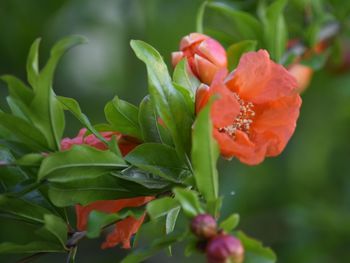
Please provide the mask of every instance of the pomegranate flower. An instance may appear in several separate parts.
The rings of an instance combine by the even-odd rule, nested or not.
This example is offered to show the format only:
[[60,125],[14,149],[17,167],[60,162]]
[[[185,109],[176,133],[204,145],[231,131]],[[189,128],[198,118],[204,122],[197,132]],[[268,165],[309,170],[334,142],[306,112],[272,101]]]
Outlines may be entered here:
[[187,58],[191,72],[202,82],[207,84],[211,83],[216,73],[221,69],[225,69],[227,66],[227,61],[226,52],[219,42],[203,34],[197,33],[192,33],[181,39],[180,45],[180,51],[172,53],[172,63],[174,68],[180,60],[185,57]]
[[241,162],[251,165],[256,165],[263,161],[265,157],[276,156],[282,152],[293,133],[295,129],[301,103],[301,98],[296,92],[297,84],[295,78],[290,75],[286,69],[270,60],[268,52],[263,49],[256,52],[248,52],[242,56],[236,69],[226,78],[226,71],[219,72],[210,87],[203,85],[197,90],[196,99],[196,112],[198,113],[213,95],[218,95],[218,99],[214,101],[211,111],[211,116],[213,123],[213,134],[219,145],[222,155],[227,158],[237,157]]
[[[88,217],[93,210],[109,213],[115,213],[125,208],[141,206],[155,198],[151,196],[142,196],[133,198],[114,200],[105,200],[97,201],[85,206],[76,205],[77,227],[80,232],[86,230]],[[116,228],[107,236],[106,241],[102,244],[101,248],[109,248],[115,246],[120,243],[122,243],[123,248],[130,248],[130,240],[132,235],[136,233],[143,222],[145,214],[141,218],[137,219],[132,217],[128,217],[116,223]],[[72,139],[66,138],[61,141],[61,150],[69,150],[74,145],[86,144],[101,150],[107,150],[107,146],[92,134],[87,136],[85,136],[87,129],[81,129],[77,137]],[[111,140],[115,135],[121,152],[124,156],[139,144],[137,140],[131,137],[125,136],[117,132],[102,132],[101,135],[107,140]]]

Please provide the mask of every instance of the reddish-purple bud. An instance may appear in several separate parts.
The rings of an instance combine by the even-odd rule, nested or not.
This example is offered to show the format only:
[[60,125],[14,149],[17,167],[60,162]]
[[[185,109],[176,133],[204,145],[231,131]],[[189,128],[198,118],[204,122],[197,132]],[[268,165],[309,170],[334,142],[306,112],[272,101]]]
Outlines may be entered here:
[[244,249],[239,239],[229,235],[225,234],[221,234],[211,239],[207,246],[206,252],[208,263],[242,263],[244,258]]
[[192,33],[182,38],[180,45],[180,51],[174,52],[172,54],[172,63],[174,68],[182,58],[186,57],[188,62],[190,71],[196,76],[198,77],[201,82],[210,85],[215,75],[220,69],[227,68],[227,58],[225,50],[219,42],[212,38],[203,34],[197,33]]
[[208,239],[214,237],[217,233],[217,225],[216,221],[211,215],[207,214],[201,214],[199,215],[198,215],[194,218],[193,219],[191,223],[191,231],[198,237],[202,239]]

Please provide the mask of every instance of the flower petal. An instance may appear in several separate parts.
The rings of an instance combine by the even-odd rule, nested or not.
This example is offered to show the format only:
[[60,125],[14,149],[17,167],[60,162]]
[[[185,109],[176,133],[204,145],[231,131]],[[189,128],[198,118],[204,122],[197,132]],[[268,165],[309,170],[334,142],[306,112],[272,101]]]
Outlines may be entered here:
[[281,153],[285,147],[294,132],[299,114],[299,110],[301,105],[301,99],[299,95],[296,94],[292,96],[285,97],[273,102],[263,105],[258,106],[256,109],[256,117],[251,127],[253,140],[257,147],[264,147],[266,156],[275,156]]
[[145,217],[145,213],[141,218],[137,219],[133,218],[134,217],[129,217],[116,223],[116,226],[112,232],[107,236],[106,240],[101,246],[102,249],[105,249],[113,247],[121,243],[122,243],[122,248],[127,249],[131,248],[130,241],[132,237],[138,230],[142,224],[144,220]]
[[221,68],[226,68],[227,66],[227,59],[226,52],[222,45],[217,41],[211,38],[209,38],[200,43],[199,47],[198,45],[198,50],[211,62]]
[[231,78],[227,82],[228,88],[237,93],[244,100],[252,102],[256,104],[269,102],[292,94],[297,86],[296,80],[288,72],[284,67],[270,60],[268,52],[264,50],[260,50],[257,52],[249,52],[244,54],[241,58],[238,66]]

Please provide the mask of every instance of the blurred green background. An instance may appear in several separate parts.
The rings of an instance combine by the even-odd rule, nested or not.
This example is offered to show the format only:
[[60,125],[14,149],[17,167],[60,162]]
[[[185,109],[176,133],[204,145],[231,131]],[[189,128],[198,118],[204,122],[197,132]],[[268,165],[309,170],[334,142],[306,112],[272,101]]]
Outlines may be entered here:
[[[257,167],[248,167],[236,161],[220,161],[221,179],[221,194],[225,196],[223,217],[234,211],[241,214],[241,229],[274,249],[281,263],[311,263],[350,262],[350,72],[338,75],[319,70],[315,75],[311,85],[303,95],[303,104],[296,132],[283,154],[277,158],[269,159]],[[74,98],[79,101],[83,110],[95,124],[104,121],[103,110],[105,103],[115,95],[137,104],[147,92],[146,70],[143,64],[137,60],[129,46],[130,39],[142,39],[157,48],[169,64],[171,51],[176,51],[181,37],[195,30],[196,12],[202,1],[197,0],[13,0],[0,0],[0,75],[8,73],[25,78],[25,63],[30,44],[38,37],[42,37],[41,58],[45,62],[51,45],[60,38],[69,34],[81,34],[89,38],[89,43],[75,48],[65,56],[57,71],[54,88],[57,94]],[[99,250],[99,240],[81,242],[77,258],[79,262],[117,262],[126,252],[119,249]],[[171,259],[163,253],[146,262],[205,262],[201,257],[183,258],[182,247],[177,247]],[[69,116],[66,136],[76,135],[80,124]],[[51,255],[40,258],[34,262],[65,262],[65,255]],[[0,256],[0,262],[14,262],[19,256]],[[4,105],[5,87],[0,83],[0,105]],[[231,1],[247,5],[252,1]]]

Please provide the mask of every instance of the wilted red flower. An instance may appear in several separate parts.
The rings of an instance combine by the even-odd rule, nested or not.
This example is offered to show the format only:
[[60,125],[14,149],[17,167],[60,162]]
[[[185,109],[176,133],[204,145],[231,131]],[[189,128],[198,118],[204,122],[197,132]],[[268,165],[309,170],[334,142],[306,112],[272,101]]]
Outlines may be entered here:
[[227,158],[236,157],[242,162],[251,165],[255,165],[263,161],[266,156],[276,156],[282,152],[295,129],[301,103],[301,98],[296,92],[297,83],[286,69],[270,60],[268,52],[264,50],[256,52],[248,52],[242,56],[236,70],[231,73],[224,82],[226,72],[219,72],[210,88],[204,85],[199,88],[196,95],[196,113],[208,102],[211,96],[217,94],[219,98],[212,105],[211,113],[214,129],[213,134],[219,144],[222,155]]
[[197,33],[192,33],[184,37],[183,37],[180,43],[180,51],[172,53],[172,63],[174,68],[180,60],[185,57],[187,58],[190,69],[194,75],[198,77],[200,81],[207,84],[211,83],[216,73],[221,69],[226,69],[227,65],[227,61],[226,52],[219,42],[203,34]]
[[[107,213],[115,213],[125,208],[136,207],[141,206],[151,201],[155,197],[136,197],[127,199],[111,200],[97,201],[85,206],[77,205],[76,204],[77,223],[77,227],[80,232],[86,230],[88,217],[90,213],[95,210]],[[130,240],[132,235],[136,233],[143,222],[145,215],[138,219],[131,217],[127,217],[127,218],[116,223],[116,227],[107,237],[105,242],[101,246],[103,249],[113,247],[122,242],[122,248],[130,248]]]
[[[142,196],[133,198],[114,200],[105,200],[97,201],[85,206],[76,205],[77,225],[78,230],[82,231],[86,230],[88,217],[91,211],[95,210],[108,213],[114,213],[119,211],[124,208],[141,206],[155,198],[151,196]],[[107,237],[106,241],[102,244],[102,248],[109,248],[121,243],[122,243],[123,248],[130,248],[130,239],[137,231],[143,222],[145,214],[141,218],[137,219],[132,217],[128,217],[116,223],[116,227]],[[69,150],[74,145],[86,144],[101,150],[107,150],[107,146],[94,135],[92,134],[85,136],[87,129],[81,129],[77,137],[72,139],[66,138],[61,141],[61,150]],[[102,132],[101,134],[106,140],[110,140],[115,135],[121,152],[124,156],[139,144],[137,140],[131,137],[125,136],[117,132]]]

